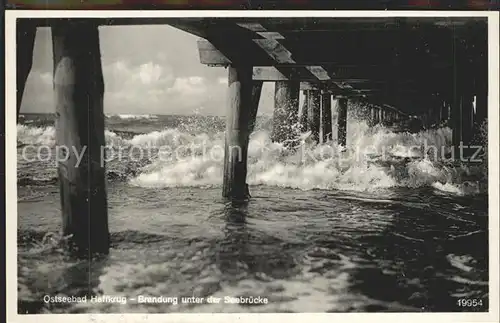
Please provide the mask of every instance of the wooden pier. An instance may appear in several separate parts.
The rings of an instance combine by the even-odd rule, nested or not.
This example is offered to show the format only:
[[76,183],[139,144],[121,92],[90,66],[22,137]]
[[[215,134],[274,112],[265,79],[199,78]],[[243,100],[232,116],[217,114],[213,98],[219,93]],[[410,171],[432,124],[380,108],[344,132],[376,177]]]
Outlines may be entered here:
[[[167,24],[200,37],[198,47],[201,64],[228,69],[228,97],[223,186],[222,191],[225,198],[239,199],[247,197],[247,154],[249,137],[254,127],[263,82],[275,82],[275,105],[272,139],[278,142],[293,143],[303,131],[311,131],[311,137],[318,142],[336,141],[341,146],[347,146],[347,120],[353,101],[366,107],[370,125],[404,123],[413,115],[427,128],[447,123],[453,130],[453,145],[470,145],[481,123],[487,119],[488,59],[488,31],[486,18],[398,18],[225,18],[79,19],[31,19],[17,21],[17,63],[18,113],[26,81],[31,66],[36,27],[52,27],[54,55],[54,87],[56,100],[58,144],[87,149],[82,164],[76,169],[73,156],[59,166],[64,235],[72,235],[71,246],[80,255],[109,252],[109,242],[104,165],[100,163],[104,138],[103,94],[104,88],[99,47],[98,26],[117,25]],[[332,108],[337,115],[336,135],[331,122]],[[299,109],[299,92],[304,94],[304,105]]]

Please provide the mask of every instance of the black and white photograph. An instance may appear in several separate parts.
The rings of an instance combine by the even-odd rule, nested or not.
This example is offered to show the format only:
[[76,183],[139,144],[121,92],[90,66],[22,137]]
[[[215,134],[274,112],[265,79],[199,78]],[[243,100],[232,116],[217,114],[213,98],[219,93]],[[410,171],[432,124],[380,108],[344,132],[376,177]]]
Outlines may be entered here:
[[[11,84],[8,118],[12,153],[6,155],[16,170],[7,168],[6,174],[14,183],[10,229],[17,242],[8,240],[16,267],[6,281],[18,290],[15,298],[17,318],[32,314],[161,313],[438,313],[481,314],[484,322],[498,318],[498,163],[498,123],[498,14],[476,13],[468,15],[346,14],[257,14],[234,13],[175,15],[69,15],[59,12],[55,17],[31,16],[10,17],[12,31]],[[493,233],[496,252],[490,254]],[[492,16],[497,30],[492,36]]]

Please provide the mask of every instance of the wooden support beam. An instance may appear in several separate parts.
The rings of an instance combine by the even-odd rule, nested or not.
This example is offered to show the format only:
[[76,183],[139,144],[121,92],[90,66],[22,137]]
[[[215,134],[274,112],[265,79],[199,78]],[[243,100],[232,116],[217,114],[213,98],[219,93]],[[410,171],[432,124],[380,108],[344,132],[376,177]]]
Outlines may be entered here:
[[[197,42],[199,52],[200,62],[203,64],[211,66],[223,66],[247,64],[251,66],[261,65],[264,66],[273,66],[277,62],[250,39],[243,34],[234,34],[229,37],[221,37],[221,33],[218,31],[212,31],[208,36],[211,40],[199,39]],[[256,62],[260,62],[262,64],[256,64]],[[242,52],[246,55],[241,55]]]
[[462,116],[461,111],[461,92],[463,84],[462,67],[462,58],[460,54],[460,41],[453,32],[451,35],[452,48],[453,46],[452,55],[453,55],[451,59],[453,63],[452,73],[451,77],[452,77],[451,110],[452,136],[452,140],[453,148],[455,152],[455,158],[457,158],[458,149],[462,140],[461,131],[461,120]]
[[322,127],[322,137],[323,143],[327,142],[332,140],[332,130],[332,98],[330,93],[325,92],[321,94],[321,105]]
[[289,144],[296,140],[299,133],[297,126],[298,124],[299,102],[299,82],[285,81],[279,81],[275,83],[275,89],[273,123],[273,129],[272,138],[274,142],[285,142]]
[[437,125],[438,121],[438,116],[437,112],[439,112],[440,111],[436,108],[438,107],[432,107],[434,108],[430,108],[428,113],[430,118],[429,127],[433,128],[433,127]]
[[[200,37],[204,37],[207,26],[230,22],[259,34],[264,33],[294,33],[301,34],[330,32],[335,31],[341,32],[358,31],[383,31],[394,30],[400,27],[402,19],[408,28],[437,27],[441,29],[455,26],[457,30],[466,33],[470,33],[471,25],[486,24],[486,17],[473,17],[462,17],[364,17],[357,18],[325,17],[320,18],[296,17],[275,19],[263,18],[251,18],[252,22],[247,18],[213,18],[193,17],[171,18],[167,17],[145,18],[95,18],[97,24],[104,26],[153,25],[170,25]],[[142,6],[129,6],[125,9],[145,10],[150,9],[183,9],[175,4],[169,4],[165,6],[154,4]],[[342,1],[332,1],[331,7],[325,8],[323,0],[317,1],[320,5],[321,9],[352,9],[358,6],[343,8]],[[375,9],[383,10],[390,9],[408,9],[408,6],[387,6],[387,3],[380,3]],[[467,9],[460,3],[456,6],[450,5],[449,1],[445,1],[438,9],[447,9],[454,8]],[[50,27],[53,21],[42,18],[35,18],[38,26]],[[221,5],[220,9],[241,9],[241,5],[246,1],[238,1],[230,8]],[[266,9],[275,9],[276,1],[271,1]],[[208,9],[203,6],[189,6],[193,9]],[[289,9],[314,9],[301,6]],[[243,27],[245,25],[260,25],[259,29],[254,27]],[[262,9],[262,3],[260,3],[252,9]],[[36,9],[36,5],[29,8]],[[122,3],[116,5],[123,7]]]
[[427,129],[431,128],[431,127],[433,123],[433,118],[432,109],[428,109],[424,114],[425,118],[425,125]]
[[461,102],[461,139],[464,145],[470,145],[473,138],[474,119],[473,102],[473,96],[470,94],[463,94]]
[[309,90],[308,114],[308,128],[311,133],[311,137],[315,142],[319,142],[320,124],[321,119],[320,118],[321,107],[320,94],[320,90]]
[[448,102],[447,103],[447,109],[448,119],[446,123],[446,124],[449,128],[453,129],[454,124],[453,115],[453,107],[452,103]]
[[442,110],[439,101],[436,101],[433,105],[432,110],[431,108],[432,121],[432,125],[435,127],[439,126],[441,119]]
[[[303,65],[297,64],[285,66],[276,63],[274,66],[254,66],[253,80],[272,81],[297,80],[310,82],[331,81],[355,83],[378,82],[385,82],[387,74],[382,74],[388,66],[348,66],[336,65],[320,66],[327,72],[327,76],[315,73],[318,66]],[[225,66],[223,63],[221,66]]]
[[[470,95],[459,93],[457,93],[457,97],[454,101],[454,105],[451,113],[452,125],[453,135],[452,133],[453,141],[453,145],[457,150],[461,144],[465,145],[469,145],[472,138],[473,120],[473,113],[472,98]],[[460,156],[456,155],[457,159]]]
[[421,114],[420,115],[419,117],[422,123],[423,128],[425,128],[425,130],[428,126],[427,122],[428,120],[427,115],[425,112]]
[[[303,34],[338,31],[343,32],[355,30],[360,31],[364,30],[369,31],[391,31],[399,29],[404,21],[407,28],[420,28],[424,26],[435,27],[433,26],[446,27],[453,25],[459,27],[470,24],[472,22],[484,22],[484,18],[480,17],[475,18],[469,17],[431,17],[427,18],[419,17],[382,17],[342,18],[338,17],[332,18],[316,18],[294,17],[292,18],[270,19],[260,22],[263,27],[259,30],[270,30],[282,33],[294,33]],[[341,8],[338,7],[340,3],[332,1],[332,7]],[[383,9],[388,3],[382,5],[379,9]],[[442,4],[441,8],[447,6]]]
[[487,88],[483,88],[477,92],[476,99],[476,105],[475,122],[474,120],[475,125],[474,127],[476,132],[480,131],[480,128],[485,121],[487,120],[488,116],[488,92]]
[[[314,89],[321,89],[325,84],[329,85],[328,91],[337,92],[339,88],[334,84],[345,84],[351,86],[342,92],[337,94],[352,97],[360,97],[381,95],[386,87],[393,88],[395,80],[390,71],[393,66],[386,66],[382,65],[374,66],[359,66],[339,65],[311,66],[296,64],[286,66],[278,64],[274,66],[255,66],[253,69],[253,79],[266,82],[285,81],[302,81],[301,90]],[[422,80],[414,79],[412,73],[405,74],[405,78],[400,78],[396,81],[400,88],[398,91],[403,95],[411,94],[414,95],[420,95],[422,86],[415,85],[425,83],[430,88],[436,87],[437,80],[430,84],[428,78]],[[216,64],[213,66],[227,66],[225,63],[223,64]],[[316,72],[320,67],[323,72],[321,73]]]
[[63,221],[62,233],[66,236],[71,236],[69,243],[70,250],[78,257],[88,257],[94,254],[108,254],[110,243],[108,224],[107,201],[105,169],[103,150],[105,146],[103,103],[104,85],[101,63],[98,26],[91,21],[67,20],[54,25],[52,29],[54,68],[54,89],[57,120],[56,125],[57,145],[68,148],[65,155],[68,159],[59,163],[58,169]]
[[[457,94],[455,94],[451,108],[451,113],[450,122],[452,130],[452,145],[456,152],[462,140],[461,131],[461,117],[462,119],[461,110],[461,97]],[[455,154],[456,158],[458,156]]]
[[17,97],[17,119],[18,119],[21,106],[26,83],[32,66],[33,58],[33,52],[36,33],[36,25],[29,19],[16,19],[16,75]]
[[304,91],[303,92],[304,97],[303,104],[301,110],[300,119],[301,131],[304,132],[308,131],[308,112],[309,106],[310,94],[308,90]]
[[370,120],[369,124],[373,126],[377,124],[378,122],[378,115],[375,107],[370,107]]
[[347,99],[343,98],[342,99],[338,99],[337,103],[338,113],[338,128],[337,126],[338,132],[338,145],[345,147],[346,147],[347,131],[347,103],[348,103]]
[[[291,65],[295,64],[310,65],[314,66],[326,64],[355,65],[361,63],[366,65],[383,63],[388,65],[392,62],[394,51],[394,44],[397,40],[394,32],[383,31],[379,32],[361,32],[350,31],[342,34],[335,32],[324,33],[320,38],[302,35],[294,39],[287,38],[283,39],[273,39],[263,38],[257,34],[246,32],[236,32],[231,26],[226,24],[225,28],[229,30],[222,31],[221,25],[215,32],[215,28],[208,28],[209,37],[198,41],[200,60],[202,64],[211,65],[227,65],[233,63],[234,57],[226,48],[220,48],[220,41],[241,45],[247,42],[246,51],[251,54],[249,63],[255,66],[273,66],[277,64]],[[409,52],[405,55],[412,55],[407,59],[427,60],[430,68],[447,66],[451,63],[440,53],[446,49],[442,49],[436,53],[427,53],[420,51]],[[334,44],[343,44],[342,48],[335,46],[325,46],[325,41]],[[443,33],[438,33],[434,36],[442,39]],[[413,38],[418,37],[417,33],[413,31]],[[299,49],[300,48],[308,48],[307,52]]]
[[199,56],[201,64],[212,66],[227,66],[231,64],[231,61],[218,49],[212,43],[205,39],[199,39],[197,42]]
[[467,50],[463,43],[454,35],[452,35],[454,49],[452,58],[454,63],[453,73],[452,126],[453,131],[452,135],[456,158],[466,157],[459,154],[461,144],[467,146],[471,144],[473,138],[474,116],[473,106],[474,90],[474,78],[469,77],[474,74],[474,66],[470,64],[467,54]]
[[250,129],[250,125],[256,121],[249,120],[258,114],[254,111],[258,108],[253,97],[252,66],[230,66],[228,73],[228,100],[226,125],[223,188],[222,196],[226,198],[243,199],[249,196],[246,183],[247,171],[247,160]]
[[447,124],[447,122],[449,118],[448,111],[449,113],[449,107],[447,101],[443,101],[440,110],[440,124]]
[[[253,76],[254,80],[268,81],[272,82],[277,81],[296,80],[312,82],[329,81],[345,82],[355,84],[362,84],[370,82],[384,82],[384,79],[371,80],[365,76],[371,76],[376,77],[376,75],[371,75],[366,71],[363,79],[363,71],[357,71],[352,67],[333,66],[325,67],[321,74],[317,73],[318,66],[305,66],[301,65],[291,66],[284,66],[276,64],[275,66],[258,66],[254,67]],[[326,76],[324,73],[326,71]]]
[[[395,67],[391,60],[381,60],[385,55],[371,62],[363,59],[352,59],[348,50],[344,50],[344,58],[339,60],[326,54],[311,50],[314,54],[310,57],[302,57],[299,48],[308,47],[300,42],[295,46],[294,56],[276,40],[250,38],[243,40],[232,34],[227,36],[235,41],[219,41],[220,36],[211,38],[220,43],[218,48],[203,38],[198,43],[199,47],[200,61],[204,64],[212,66],[228,66],[234,60],[228,57],[235,56],[231,48],[237,46],[233,42],[238,42],[245,52],[249,52],[253,62],[247,62],[256,66],[254,79],[265,81],[291,80],[310,81],[323,81],[349,79],[367,79],[393,82],[397,80],[397,85],[409,79],[415,81],[421,87],[433,88],[442,86],[443,82],[435,73],[435,69],[449,69],[449,63],[433,65],[437,58],[430,59],[426,56],[408,57],[407,61],[416,61],[423,60],[424,68],[417,69],[406,66]],[[396,71],[405,68],[397,78]],[[410,86],[407,91],[414,90],[416,86]],[[394,49],[390,48],[389,52],[392,56]],[[318,55],[326,55],[322,60]],[[374,44],[371,49],[378,48]],[[406,79],[402,79],[400,75],[404,75]],[[273,49],[271,54],[266,51]],[[448,62],[447,56],[444,62]],[[300,57],[296,60],[292,58]],[[445,75],[441,73],[437,75]]]
[[337,96],[347,96],[368,95],[376,93],[378,94],[381,93],[381,89],[369,88],[354,88],[349,85],[343,88],[339,87],[338,83],[344,83],[346,82],[324,81],[319,81],[315,82],[301,81],[300,90],[311,90],[316,89],[321,90]]
[[250,112],[251,112],[249,119],[249,135],[253,132],[255,128],[256,118],[262,91],[263,83],[262,81],[253,81],[252,92],[252,108]]
[[478,48],[480,52],[478,56],[480,57],[476,73],[475,82],[475,98],[476,96],[475,105],[475,112],[474,129],[475,137],[478,138],[476,141],[480,140],[483,123],[487,122],[488,114],[488,48],[487,41],[481,42]]

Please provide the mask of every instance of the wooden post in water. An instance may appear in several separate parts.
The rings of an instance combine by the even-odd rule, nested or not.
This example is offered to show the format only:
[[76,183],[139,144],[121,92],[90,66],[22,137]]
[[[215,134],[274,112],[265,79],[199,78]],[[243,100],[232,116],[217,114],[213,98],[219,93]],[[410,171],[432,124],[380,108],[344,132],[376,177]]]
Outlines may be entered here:
[[464,145],[470,145],[473,135],[474,112],[473,109],[473,98],[472,94],[468,93],[464,93],[462,96],[461,105],[461,133],[462,141]]
[[256,122],[256,118],[257,114],[262,91],[263,83],[262,81],[253,81],[252,92],[252,107],[255,107],[250,110],[251,113],[249,119],[249,134],[250,134],[254,131]]
[[301,131],[305,132],[308,131],[308,113],[310,96],[309,94],[309,90],[303,90],[304,98],[303,104],[301,110],[300,119]]
[[429,129],[431,128],[434,123],[434,116],[432,108],[431,108],[427,110],[425,114],[426,116],[426,128]]
[[453,101],[451,97],[450,95],[450,97],[445,99],[445,105],[443,108],[443,117],[445,118],[445,122],[443,122],[444,126],[446,126],[452,129],[453,129],[452,103],[451,102]]
[[70,235],[69,248],[77,257],[88,257],[95,254],[108,254],[110,243],[108,225],[107,200],[104,158],[101,154],[105,144],[103,104],[104,85],[101,62],[98,27],[94,22],[86,20],[68,20],[55,23],[52,27],[54,70],[53,84],[55,93],[57,145],[67,149],[65,154],[62,149],[59,159],[68,159],[59,163],[58,169],[63,220],[63,235]]
[[322,132],[323,138],[323,142],[327,142],[331,140],[332,140],[332,109],[331,111],[332,106],[331,104],[332,100],[331,98],[331,94],[327,92],[323,92],[321,95],[322,121],[322,125],[323,127]]
[[461,97],[459,93],[454,93],[453,98],[453,102],[451,106],[451,118],[450,122],[452,130],[452,143],[455,150],[455,157],[458,150],[457,150],[462,140],[461,127]]
[[488,31],[486,27],[478,38],[473,50],[476,58],[476,62],[472,71],[475,76],[474,81],[475,108],[474,125],[473,134],[474,132],[474,137],[473,141],[474,145],[483,144],[484,135],[482,127],[487,120],[488,116],[488,40]]
[[297,127],[298,123],[299,103],[299,99],[300,83],[293,81],[277,81],[275,84],[274,108],[273,121],[273,127],[272,138],[274,142],[284,142],[288,141],[288,143],[296,139],[299,134]]
[[482,56],[479,65],[477,69],[475,82],[476,104],[476,109],[474,131],[476,137],[480,137],[481,128],[482,124],[487,120],[488,116],[488,48],[487,44],[484,44],[482,53],[481,54]]
[[377,124],[377,112],[375,107],[370,107],[370,116],[371,120],[370,121],[370,125],[373,126]]
[[485,87],[483,84],[483,88],[480,88],[476,96],[476,111],[474,123],[474,132],[477,136],[481,130],[481,127],[488,117],[488,95],[487,84]]
[[449,119],[449,104],[446,100],[442,109],[442,119],[445,124],[447,124]]
[[321,109],[320,104],[320,91],[316,90],[311,90],[309,93],[308,118],[308,128],[311,132],[312,137],[315,142],[319,142],[320,122],[321,121],[320,116]]
[[433,123],[435,127],[438,127],[441,122],[442,114],[440,102],[438,101],[439,102],[435,102],[433,106]]
[[33,52],[36,33],[36,25],[29,19],[16,19],[16,69],[17,103],[17,119],[18,119],[20,110],[25,87],[32,65],[33,59]]
[[250,124],[255,122],[249,119],[257,115],[256,111],[258,107],[252,97],[253,93],[253,85],[252,76],[253,70],[252,66],[241,65],[237,66],[229,66],[228,77],[228,93],[225,146],[223,185],[223,191],[222,195],[227,198],[242,199],[248,197],[246,181],[247,173],[247,157],[250,129]]
[[337,106],[338,108],[338,128],[337,126],[338,132],[338,145],[345,147],[346,146],[347,130],[347,98],[340,98],[339,97]]
[[462,102],[464,98],[462,91],[464,90],[464,70],[463,49],[460,45],[460,41],[455,34],[454,30],[452,34],[452,45],[453,49],[452,52],[453,56],[450,61],[453,63],[451,76],[453,84],[452,89],[451,111],[452,139],[453,148],[455,151],[455,158],[460,158],[459,151],[459,147],[463,141],[462,120],[463,116],[462,111],[463,106]]

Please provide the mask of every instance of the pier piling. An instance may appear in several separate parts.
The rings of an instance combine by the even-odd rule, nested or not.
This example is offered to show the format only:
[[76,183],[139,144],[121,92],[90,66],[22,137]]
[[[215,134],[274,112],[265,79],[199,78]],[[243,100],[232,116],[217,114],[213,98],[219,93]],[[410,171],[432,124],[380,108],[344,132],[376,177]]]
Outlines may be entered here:
[[461,120],[462,116],[461,111],[461,99],[459,95],[455,95],[453,99],[453,103],[451,107],[451,111],[450,122],[452,130],[452,142],[454,149],[458,149],[459,146],[462,138],[461,133]]
[[346,146],[347,130],[347,99],[345,98],[340,98],[339,97],[337,106],[338,110],[338,145],[345,147]]
[[[475,99],[476,97],[475,106],[474,132],[478,137],[481,130],[480,128],[487,119],[488,117],[488,77],[487,62],[482,62],[479,67],[477,73],[475,84],[475,94],[476,92]],[[484,51],[485,59],[487,56],[487,44],[483,44]]]
[[248,197],[246,181],[247,173],[247,158],[250,129],[249,124],[255,122],[255,120],[249,120],[256,117],[258,105],[254,103],[258,100],[252,99],[254,86],[252,79],[252,66],[229,66],[228,77],[228,89],[227,112],[225,142],[224,170],[223,181],[223,191],[222,195],[227,198],[242,199]]
[[58,167],[63,223],[62,233],[66,236],[70,236],[68,247],[78,258],[96,254],[108,254],[110,243],[109,239],[106,184],[104,158],[101,154],[101,150],[105,145],[103,103],[104,88],[99,41],[98,26],[90,21],[68,20],[52,25],[53,56],[54,62],[54,76],[53,80],[56,110],[56,132],[58,145],[67,148],[64,156],[58,156],[60,160],[67,159],[59,163]]
[[308,128],[311,133],[312,138],[315,142],[319,142],[320,124],[321,119],[320,118],[321,107],[320,96],[320,90],[309,90],[308,115]]
[[480,91],[476,97],[476,110],[474,124],[475,124],[474,128],[474,132],[478,132],[483,123],[487,120],[488,114],[488,100],[487,89],[485,90]]
[[274,142],[286,142],[288,146],[295,140],[299,134],[298,123],[300,82],[291,81],[277,81],[275,84],[273,127],[272,138]]
[[432,109],[432,122],[434,127],[438,127],[441,121],[442,115],[441,106],[439,102],[435,102]]
[[249,119],[249,135],[254,131],[255,127],[257,114],[261,96],[262,91],[263,83],[262,81],[253,81],[252,90],[252,107],[253,107],[250,112],[251,112]]
[[462,95],[461,106],[461,139],[464,145],[469,145],[473,137],[473,122],[474,118],[473,103],[473,98],[469,93]]
[[332,118],[331,103],[332,99],[331,98],[331,94],[327,92],[325,92],[321,94],[322,123],[322,130],[323,142],[327,142],[331,140],[332,140]]
[[448,112],[449,108],[447,102],[445,101],[442,102],[442,106],[440,109],[440,124],[442,125],[447,123],[449,116],[448,117]]
[[377,116],[376,109],[373,107],[371,107],[369,108],[370,112],[370,120],[369,124],[372,126],[376,125],[377,123]]
[[301,110],[300,117],[300,121],[301,131],[304,132],[308,131],[308,107],[310,98],[308,90],[304,90],[303,93],[304,97],[303,104]]

